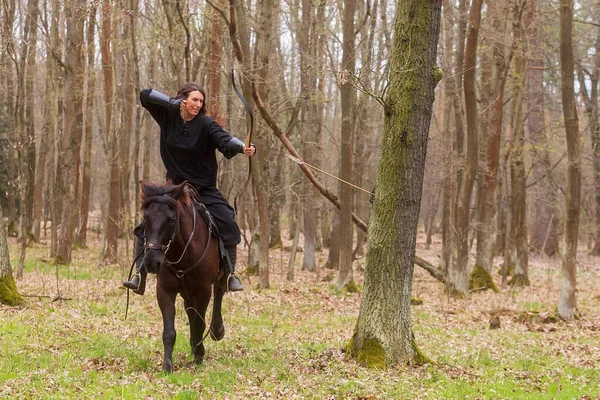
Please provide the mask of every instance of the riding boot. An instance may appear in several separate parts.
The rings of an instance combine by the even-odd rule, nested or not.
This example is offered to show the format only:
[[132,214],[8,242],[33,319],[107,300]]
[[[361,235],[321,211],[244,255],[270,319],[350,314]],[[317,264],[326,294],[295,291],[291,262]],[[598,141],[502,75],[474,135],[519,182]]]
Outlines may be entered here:
[[142,237],[136,236],[135,252],[136,258],[136,272],[134,276],[129,281],[123,282],[123,286],[129,289],[133,290],[133,292],[139,295],[143,295],[145,291],[147,273],[146,269],[142,264],[143,254],[139,254],[143,251],[144,244],[144,240]]
[[237,246],[230,246],[226,248],[229,258],[229,274],[227,284],[227,291],[232,292],[238,291],[242,291],[243,289],[242,283],[235,273],[235,266],[237,258]]

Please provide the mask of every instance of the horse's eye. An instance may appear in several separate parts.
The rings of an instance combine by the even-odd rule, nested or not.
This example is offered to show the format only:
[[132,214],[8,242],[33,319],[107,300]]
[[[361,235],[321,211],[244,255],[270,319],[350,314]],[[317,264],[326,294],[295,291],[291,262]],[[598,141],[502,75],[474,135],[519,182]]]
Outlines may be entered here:
[[169,223],[170,225],[174,225],[175,224],[177,219],[174,217],[169,219]]

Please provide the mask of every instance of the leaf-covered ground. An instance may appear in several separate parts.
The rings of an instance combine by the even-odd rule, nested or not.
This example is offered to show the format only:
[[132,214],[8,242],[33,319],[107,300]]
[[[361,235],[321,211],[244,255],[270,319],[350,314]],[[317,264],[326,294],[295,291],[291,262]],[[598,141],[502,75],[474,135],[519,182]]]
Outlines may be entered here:
[[[97,248],[76,250],[73,265],[56,267],[48,263],[46,246],[37,245],[28,250],[24,279],[18,282],[19,291],[28,297],[26,306],[18,308],[0,306],[0,398],[252,399],[418,399],[457,398],[600,399],[600,260],[580,253],[578,271],[578,308],[583,318],[570,324],[554,319],[560,288],[560,259],[530,257],[531,288],[503,288],[501,293],[476,292],[470,300],[457,301],[445,296],[442,285],[416,267],[413,294],[424,302],[413,307],[414,334],[421,350],[438,364],[421,366],[405,365],[382,371],[367,370],[345,356],[343,349],[352,334],[362,295],[337,293],[334,274],[322,269],[312,274],[300,270],[302,253],[298,253],[294,283],[286,280],[289,251],[271,251],[271,290],[257,290],[255,277],[244,278],[245,292],[226,295],[224,303],[226,335],[222,342],[206,341],[207,353],[204,364],[196,368],[189,353],[189,335],[181,300],[176,323],[178,337],[174,354],[175,373],[168,375],[161,372],[162,350],[162,324],[154,293],[155,279],[151,276],[146,296],[131,296],[128,319],[124,321],[126,294],[120,285],[128,266],[97,266]],[[418,254],[437,265],[440,248],[434,244],[432,250],[418,249]],[[361,284],[364,258],[356,263],[355,280]],[[16,268],[18,248],[11,242],[11,257]],[[488,323],[497,315],[501,328],[491,330]],[[323,265],[327,253],[321,253],[319,265]]]

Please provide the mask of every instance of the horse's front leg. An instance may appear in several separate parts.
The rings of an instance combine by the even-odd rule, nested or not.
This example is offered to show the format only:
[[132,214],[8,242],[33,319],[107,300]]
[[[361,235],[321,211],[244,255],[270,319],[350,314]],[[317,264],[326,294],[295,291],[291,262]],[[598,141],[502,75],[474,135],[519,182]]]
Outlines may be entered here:
[[210,287],[202,289],[191,299],[185,300],[185,305],[190,325],[190,340],[191,350],[194,356],[194,362],[197,364],[202,364],[205,353],[205,347],[202,340],[206,325],[205,317],[211,293],[210,294]]
[[226,291],[227,274],[224,274],[221,278],[216,281],[214,285],[214,292],[213,309],[211,321],[210,332],[211,338],[216,341],[220,341],[224,336],[225,330],[223,322],[222,313],[222,303],[223,297]]
[[173,350],[176,339],[175,320],[175,306],[176,294],[169,294],[158,282],[157,287],[157,297],[158,303],[163,319],[163,332],[162,337],[164,348],[163,370],[166,372],[172,372],[173,368],[172,357]]

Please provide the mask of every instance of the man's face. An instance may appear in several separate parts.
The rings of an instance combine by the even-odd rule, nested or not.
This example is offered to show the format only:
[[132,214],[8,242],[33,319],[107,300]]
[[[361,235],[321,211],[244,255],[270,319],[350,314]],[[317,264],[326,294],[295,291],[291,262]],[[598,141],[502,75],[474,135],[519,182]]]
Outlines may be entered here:
[[182,100],[182,106],[185,111],[189,114],[193,116],[197,115],[202,107],[204,102],[204,97],[200,91],[193,91],[189,93],[187,99]]

